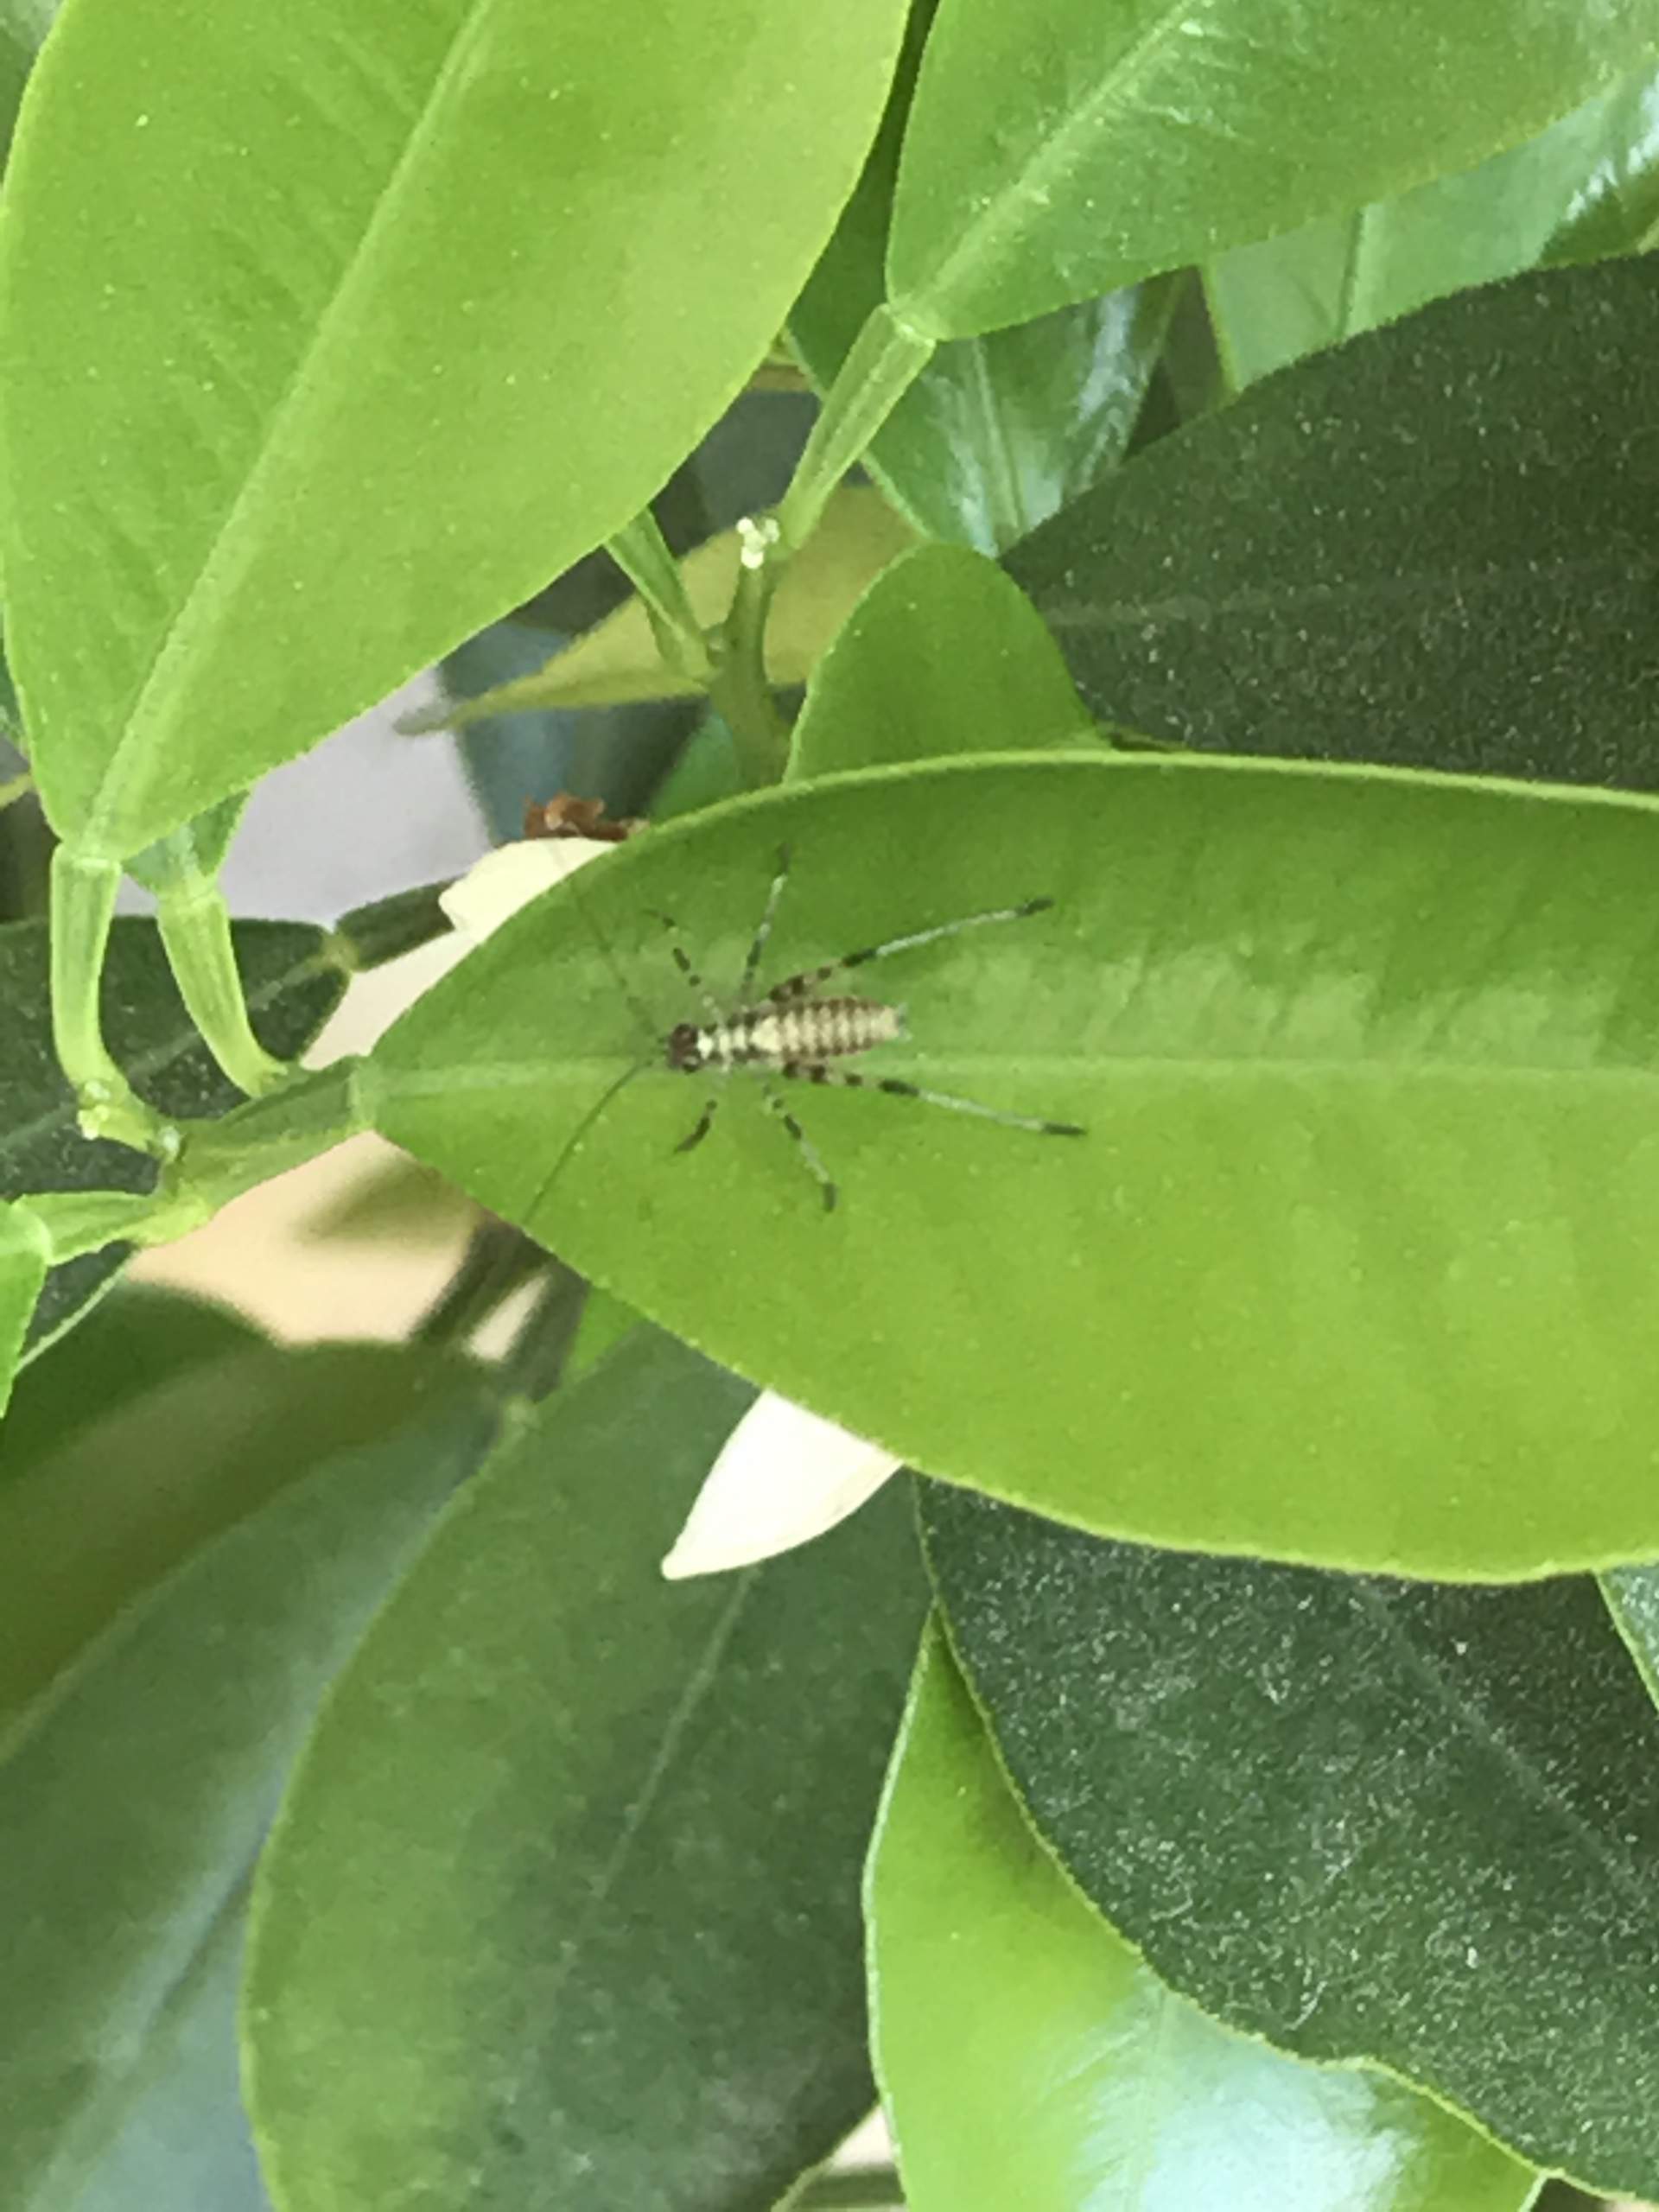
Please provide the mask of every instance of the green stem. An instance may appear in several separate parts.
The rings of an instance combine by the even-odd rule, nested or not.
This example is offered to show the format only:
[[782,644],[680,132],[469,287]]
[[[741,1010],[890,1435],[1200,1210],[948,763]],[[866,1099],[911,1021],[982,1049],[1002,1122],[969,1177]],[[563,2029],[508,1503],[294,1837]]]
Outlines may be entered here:
[[679,566],[651,511],[646,509],[607,543],[608,551],[632,583],[643,604],[664,663],[700,688],[706,688],[713,673],[713,660]]
[[830,497],[847,471],[859,461],[898,403],[933,355],[938,341],[906,327],[884,302],[872,311],[842,363],[824,402],[778,512],[784,553],[798,550],[816,528]]
[[781,779],[788,757],[789,730],[773,697],[765,664],[765,635],[767,615],[780,571],[779,524],[770,518],[759,522],[746,518],[739,523],[740,566],[732,606],[721,632],[713,673],[709,684],[709,696],[731,730],[740,772],[747,788],[763,788]]
[[315,1071],[290,1071],[283,1086],[217,1120],[183,1123],[184,1142],[175,1164],[164,1176],[157,1196],[173,1203],[191,1205],[206,1219],[245,1192],[335,1147],[370,1126],[367,1110],[358,1081],[360,1062],[347,1057]]
[[411,1340],[434,1349],[462,1345],[517,1288],[547,1265],[547,1255],[532,1241],[506,1223],[491,1218],[475,1230],[452,1278],[411,1332]]
[[193,863],[188,828],[155,848],[163,864],[157,885],[157,917],[163,944],[184,1003],[213,1056],[229,1079],[251,1097],[260,1096],[286,1081],[291,1071],[265,1052],[252,1032],[234,951],[229,912],[215,876],[200,872]]
[[215,1122],[181,1122],[174,1131],[178,1150],[151,1194],[96,1191],[29,1194],[23,1202],[48,1230],[54,1265],[118,1242],[145,1247],[173,1241],[203,1224],[242,1193],[327,1151],[367,1127],[355,1079],[356,1062],[343,1060],[293,1079],[280,1090]]
[[34,790],[34,780],[31,772],[25,770],[20,773],[0,782],[0,810],[3,810]]
[[589,1289],[584,1277],[554,1256],[543,1290],[501,1363],[501,1382],[509,1396],[537,1403],[557,1388],[579,1328]]
[[59,848],[52,861],[50,950],[52,1015],[55,1051],[78,1102],[80,1130],[89,1138],[106,1138],[166,1160],[175,1157],[180,1142],[177,1129],[138,1097],[107,1050],[102,1032],[99,995],[103,967],[122,870],[118,862],[88,856],[67,843]]

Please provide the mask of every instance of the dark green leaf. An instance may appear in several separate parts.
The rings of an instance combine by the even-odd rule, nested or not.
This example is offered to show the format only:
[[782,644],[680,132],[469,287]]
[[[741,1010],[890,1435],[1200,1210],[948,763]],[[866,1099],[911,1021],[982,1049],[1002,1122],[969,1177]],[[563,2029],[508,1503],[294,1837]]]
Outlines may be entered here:
[[245,1890],[232,1892],[145,2036],[143,2056],[122,2094],[126,2110],[73,2200],[53,2212],[270,2212],[238,2084],[237,2015],[245,1929]]
[[[1652,1556],[1659,1548],[1652,1438],[1659,1428],[1659,1145],[1656,1145],[1655,810],[1645,801],[1267,764],[1067,754],[951,762],[801,784],[660,828],[588,865],[506,923],[389,1032],[362,1072],[364,1103],[383,1131],[652,1319],[912,1464],[1114,1535],[1389,1570],[1503,1578]],[[707,1010],[675,971],[664,913],[722,1004],[732,997],[785,844],[793,866],[756,988],[882,940],[1048,896],[1054,906],[908,950],[860,973],[861,986],[907,1008],[911,1035],[867,1063],[872,1073],[1084,1130],[1065,1140],[906,1098],[791,1084],[789,1103],[840,1188],[834,1212],[747,1066],[722,1085],[669,1069],[664,1040]],[[725,1101],[703,1144],[678,1153],[715,1090]]]
[[963,548],[925,545],[892,563],[867,591],[810,681],[805,707],[794,728],[788,774],[799,779],[843,769],[971,751],[1007,751],[1088,741],[1095,731],[1052,638],[1029,602],[992,562]]
[[257,1344],[261,1339],[252,1324],[227,1306],[149,1287],[122,1285],[103,1298],[77,1328],[53,1347],[50,1358],[34,1360],[18,1378],[0,1431],[0,1484],[28,1471],[47,1453],[64,1446],[74,1434],[189,1366]]
[[1162,1986],[1118,1934],[1077,1896],[1024,1823],[944,1640],[935,1630],[925,1644],[871,1858],[867,1886],[875,2060],[900,2152],[910,2212],[1076,2212],[1086,2205],[1124,2212],[1520,2212],[1535,2190],[1537,2176],[1427,2098],[1374,2072],[1311,2068],[1223,2030]]
[[423,1410],[432,1392],[454,1395],[454,1370],[437,1363],[429,1385],[408,1354],[385,1347],[330,1345],[295,1352],[260,1344],[162,1374],[151,1388],[79,1428],[0,1489],[0,1720],[12,1719],[123,1606],[220,1531],[257,1510],[321,1459],[372,1442]]
[[901,318],[941,337],[988,330],[1410,187],[1515,144],[1659,48],[1659,28],[1643,0],[1618,0],[1589,11],[1575,0],[1413,0],[1381,10],[1366,0],[1330,0],[1313,14],[1298,0],[1136,0],[1103,10],[1096,0],[1050,0],[1037,27],[1023,0],[940,0],[906,135],[889,254],[889,282]]
[[8,182],[1,429],[8,639],[43,797],[55,827],[93,856],[127,856],[298,752],[530,594],[635,515],[735,394],[772,339],[850,191],[881,111],[903,27],[905,0],[711,0],[683,12],[639,0],[356,0],[346,18],[334,0],[226,0],[181,15],[175,0],[78,0],[35,73]]
[[[149,1191],[156,1181],[156,1164],[121,1146],[80,1137],[73,1095],[57,1065],[51,1039],[47,925],[33,921],[0,926],[0,1029],[6,1045],[0,1064],[0,1197],[54,1190]],[[142,1093],[169,1117],[215,1119],[243,1103],[241,1095],[214,1066],[181,1005],[153,922],[127,918],[114,925],[104,979],[104,1020],[111,1050]],[[315,1037],[344,991],[345,974],[331,959],[325,932],[298,925],[246,921],[235,925],[236,949],[256,1033],[267,1050],[280,1058],[296,1058]],[[53,1269],[36,1313],[30,1346],[36,1351],[66,1326],[119,1268],[124,1250],[111,1248]]]
[[1052,627],[1086,700],[1096,715],[1150,734],[1210,749],[1345,758],[1646,788],[1659,785],[1653,711],[1659,656],[1651,611],[1659,581],[1659,442],[1651,435],[1650,365],[1659,348],[1659,288],[1651,263],[1632,261],[1528,276],[1448,302],[1282,372],[1213,416],[1166,439],[1017,549],[1007,563]]
[[1218,2017],[1312,2059],[1370,2058],[1424,2084],[1526,2157],[1611,2191],[1659,2191],[1659,1718],[1587,1578],[1510,1591],[1390,1583],[1103,1543],[991,1503],[930,1486],[923,1502],[927,1548],[957,1650],[1031,1817],[1078,1885],[1170,1984]]
[[465,1497],[367,1639],[312,1743],[260,1879],[249,1981],[250,2097],[271,2189],[288,2212],[354,2212],[391,2203],[499,2203],[518,2212],[562,2212],[575,2202],[675,2212],[767,2212],[795,2175],[825,2154],[871,2099],[863,2031],[856,1877],[925,1605],[906,1501],[895,1492],[824,1543],[760,1572],[671,1587],[657,1570],[701,1477],[749,1394],[685,1350],[652,1335],[620,1348],[586,1380],[549,1402]]
[[351,972],[374,968],[444,935],[451,925],[439,901],[446,882],[416,886],[352,910],[340,918],[330,935],[337,955]]
[[[126,1609],[10,1742],[0,1793],[0,1885],[8,1921],[8,1971],[0,1991],[0,2076],[6,2083],[7,2126],[0,2134],[0,2189],[17,2212],[62,2212],[92,2178],[167,2054],[187,1986],[223,1939],[287,1769],[322,1694],[388,1587],[423,1538],[437,1504],[477,1459],[491,1420],[453,1372],[411,1418],[371,1444],[294,1462],[291,1481],[262,1509],[191,1554],[140,1603]],[[434,1372],[430,1356],[401,1357],[411,1393]]]

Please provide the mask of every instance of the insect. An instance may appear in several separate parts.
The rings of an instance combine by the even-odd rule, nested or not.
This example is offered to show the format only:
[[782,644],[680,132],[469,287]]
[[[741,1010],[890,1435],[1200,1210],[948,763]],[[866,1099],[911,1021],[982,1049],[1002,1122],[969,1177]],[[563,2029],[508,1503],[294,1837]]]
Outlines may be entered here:
[[[724,1076],[740,1065],[752,1067],[789,1080],[873,1090],[981,1117],[1002,1126],[1042,1135],[1081,1136],[1086,1132],[1075,1123],[1022,1116],[890,1077],[868,1077],[835,1064],[906,1036],[905,1008],[883,1001],[850,994],[823,995],[824,986],[871,962],[992,924],[1019,920],[1049,910],[1053,899],[1041,896],[1016,906],[980,912],[893,938],[790,976],[756,997],[759,971],[790,869],[790,849],[782,847],[764,909],[745,959],[734,1002],[723,1009],[697,971],[671,917],[659,913],[676,965],[709,1017],[703,1022],[682,1021],[671,1028],[661,1046],[666,1067],[679,1073]],[[823,1159],[773,1084],[761,1086],[767,1107],[779,1119],[817,1184],[827,1211],[837,1204],[838,1188]],[[711,1090],[696,1124],[675,1150],[690,1152],[707,1137],[718,1109],[719,1094]]]

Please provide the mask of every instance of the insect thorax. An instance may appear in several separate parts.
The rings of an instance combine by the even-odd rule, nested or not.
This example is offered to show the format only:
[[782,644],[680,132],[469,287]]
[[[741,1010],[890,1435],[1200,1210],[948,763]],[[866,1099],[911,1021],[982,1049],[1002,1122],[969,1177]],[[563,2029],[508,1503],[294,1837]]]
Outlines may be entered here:
[[857,1054],[904,1037],[905,1025],[903,1009],[880,1001],[844,995],[788,1003],[766,1002],[737,1009],[728,1020],[701,1025],[680,1023],[665,1039],[665,1056],[669,1067],[683,1071],[748,1065],[777,1066],[815,1063]]

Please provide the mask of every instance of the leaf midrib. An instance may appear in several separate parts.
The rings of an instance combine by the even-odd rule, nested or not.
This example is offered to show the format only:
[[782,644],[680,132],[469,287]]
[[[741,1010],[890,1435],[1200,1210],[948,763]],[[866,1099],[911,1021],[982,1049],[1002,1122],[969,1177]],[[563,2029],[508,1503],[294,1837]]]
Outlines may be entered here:
[[138,771],[134,765],[157,715],[156,700],[165,701],[177,670],[196,649],[219,600],[234,585],[225,581],[237,555],[237,540],[245,515],[257,504],[283,450],[286,431],[312,396],[318,361],[374,258],[392,211],[402,200],[410,176],[429,148],[440,111],[498,0],[469,0],[418,114],[363,227],[361,233],[283,386],[276,397],[253,458],[238,486],[191,587],[161,635],[100,779],[81,843],[89,853],[100,851]]
[[1524,1799],[1554,1820],[1557,1827],[1586,1848],[1588,1857],[1604,1870],[1612,1888],[1637,1909],[1639,1918],[1651,1926],[1659,1916],[1659,1892],[1642,1883],[1635,1865],[1618,1856],[1607,1838],[1516,1748],[1470,1700],[1459,1694],[1447,1678],[1444,1662],[1421,1646],[1398,1620],[1387,1598],[1364,1580],[1357,1578],[1351,1588],[1355,1603],[1380,1624],[1388,1639],[1402,1656],[1408,1668],[1452,1719],[1458,1733],[1484,1748],[1511,1775]]
[[[1023,1052],[935,1054],[914,1052],[854,1064],[874,1082],[883,1073],[924,1073],[985,1069],[1101,1074],[1180,1071],[1221,1079],[1270,1072],[1292,1079],[1321,1077],[1387,1083],[1423,1079],[1546,1086],[1563,1082],[1595,1088],[1630,1088],[1637,1092],[1659,1082],[1659,1067],[1561,1064],[1541,1065],[1404,1055],[1394,1058],[1274,1054],[1033,1053]],[[628,1066],[652,1072],[652,1061],[620,1051],[555,1061],[480,1063],[458,1070],[377,1068],[374,1086],[381,1099],[461,1096],[480,1090],[587,1087]],[[709,1083],[751,1078],[767,1071],[739,1067],[726,1076],[710,1071]],[[688,1095],[695,1086],[664,1066],[655,1071],[675,1077]]]

